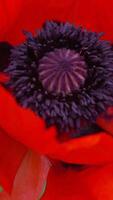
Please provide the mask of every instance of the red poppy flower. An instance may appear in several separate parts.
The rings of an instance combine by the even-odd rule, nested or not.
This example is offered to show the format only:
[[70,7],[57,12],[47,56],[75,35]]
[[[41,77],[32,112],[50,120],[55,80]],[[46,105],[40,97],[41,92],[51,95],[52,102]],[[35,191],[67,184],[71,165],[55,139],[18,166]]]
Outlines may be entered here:
[[[112,200],[112,166],[113,158],[112,154],[113,150],[113,141],[112,136],[113,132],[112,117],[112,107],[106,110],[106,116],[98,115],[95,127],[90,126],[87,131],[81,135],[72,139],[73,135],[65,134],[64,128],[61,138],[58,134],[58,127],[54,126],[47,128],[46,125],[45,120],[30,109],[21,107],[6,89],[1,86],[0,89],[0,142],[1,147],[0,156],[0,182],[7,191],[12,191],[12,195],[5,194],[1,194],[1,199],[24,199],[24,197],[18,195],[25,193],[27,194],[26,199],[32,199],[39,195],[40,191],[36,188],[42,189],[42,186],[47,175],[50,164],[46,161],[43,160],[41,156],[44,155],[50,158],[50,160],[54,160],[48,176],[48,182],[45,194],[42,199],[76,199],[80,200],[91,199],[106,199]],[[22,42],[24,39],[21,33],[22,30],[29,30],[34,32],[35,29],[40,27],[45,20],[52,19],[58,21],[68,21],[87,28],[89,30],[100,32],[106,32],[105,39],[113,40],[112,25],[112,0],[106,6],[106,1],[101,1],[97,2],[96,0],[88,1],[61,1],[58,5],[58,1],[34,1],[28,0],[27,2],[10,0],[0,2],[1,27],[0,36],[1,41],[6,41],[15,44]],[[76,84],[76,90],[83,84],[87,73],[87,67],[84,58],[79,56],[78,53],[74,54],[73,48],[67,52],[66,50],[66,46],[63,46],[63,51],[55,50],[53,54],[50,50],[46,53],[46,58],[40,57],[40,72],[39,77],[46,89],[50,91],[62,92],[62,87],[64,90],[66,95]],[[50,66],[51,55],[54,59],[56,55],[70,56],[71,58],[76,57],[75,63],[79,63],[79,70],[77,76],[76,83],[70,84],[69,79],[67,79],[67,85],[65,86],[54,87],[44,83],[48,81],[40,74],[45,73],[42,65],[45,66],[45,61],[49,60],[48,66]],[[108,88],[107,92],[103,88],[98,107],[98,109],[104,105],[100,103],[103,99],[107,104],[111,104],[112,98],[112,94],[110,88],[112,89],[112,81],[111,77],[112,67],[112,57],[111,59],[112,47],[104,43],[100,45],[99,47],[103,57],[104,61],[103,61],[109,75],[110,82],[105,75],[106,71],[102,71],[103,77],[107,79],[105,83]],[[34,162],[34,165],[30,167],[28,174],[29,180],[25,179],[25,186],[28,182],[28,188],[26,187],[19,188],[20,182],[30,159],[31,163]],[[36,153],[29,158],[25,158],[25,156],[29,148]],[[13,63],[18,57],[18,47],[14,51],[12,55]],[[36,176],[39,177],[43,173],[41,181],[31,177],[31,172],[35,171]],[[39,40],[44,39],[43,32],[44,34],[50,24],[45,26],[44,31],[41,31]],[[27,33],[27,42],[31,45],[33,41],[33,37]],[[91,41],[93,45],[94,40],[99,38],[97,34],[93,34]],[[2,82],[7,81],[8,78],[4,78],[3,73],[0,77]],[[21,99],[16,99],[26,107],[26,101],[19,101]],[[80,29],[74,29],[74,32],[80,33]],[[22,166],[22,159],[28,159],[24,163]],[[85,73],[81,73],[81,67],[83,67]],[[61,128],[62,123],[58,120],[58,124]],[[16,87],[13,79],[12,83],[13,87]],[[63,45],[67,45],[66,41],[63,40]],[[54,22],[59,28],[59,22]],[[7,65],[8,59],[4,66],[2,61],[2,67]],[[34,188],[38,191],[34,195]],[[93,56],[93,62],[97,62]],[[27,193],[30,187],[31,193]],[[108,93],[108,98],[105,97],[106,93]],[[97,77],[100,77],[96,70]],[[82,75],[82,79],[77,78]],[[54,122],[50,120],[50,125]],[[92,32],[87,32],[88,34],[92,34]],[[14,55],[17,57],[13,60]],[[38,165],[39,169],[35,170]],[[83,44],[79,40],[79,44]],[[72,73],[68,75],[72,77]],[[44,108],[45,104],[40,108]],[[17,172],[17,180],[15,177]],[[76,49],[81,48],[77,46]],[[56,66],[55,62],[54,69]],[[87,51],[86,53],[91,53]]]

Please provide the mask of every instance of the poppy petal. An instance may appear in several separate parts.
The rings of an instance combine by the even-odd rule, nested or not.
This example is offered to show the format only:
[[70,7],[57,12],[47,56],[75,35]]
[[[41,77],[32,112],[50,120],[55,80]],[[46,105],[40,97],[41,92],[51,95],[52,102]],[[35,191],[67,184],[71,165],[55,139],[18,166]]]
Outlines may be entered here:
[[[91,0],[93,1],[88,0],[84,1],[85,0],[66,0],[68,1],[63,0],[58,3],[58,1],[57,0],[51,1],[53,0],[46,0],[40,1],[42,0],[34,1],[30,0],[26,1],[18,0],[17,1],[11,0],[7,0],[3,1],[0,1],[0,16],[1,32],[0,30],[2,40],[5,39],[12,42],[13,43],[18,43],[22,41],[24,39],[21,32],[24,28],[25,29],[29,31],[33,31],[42,25],[42,23],[46,20],[51,19],[63,21],[69,21],[93,30],[98,32],[105,32],[106,34],[106,38],[113,41],[113,14],[112,10],[113,2],[112,0],[109,0],[109,3],[104,0]],[[46,13],[43,16],[42,13]]]
[[18,1],[12,0],[1,0],[0,3],[0,41],[4,41],[5,40],[6,42],[8,34],[8,33],[13,30],[14,27],[16,26],[17,20],[19,17],[21,13],[22,5],[24,5],[24,2],[21,0],[16,0]]
[[[47,177],[49,169],[50,169],[50,163],[47,158],[39,155],[32,152],[28,152],[28,153],[24,159],[18,171],[15,179],[14,186],[12,194],[12,199],[21,200],[30,200],[37,199],[40,194],[41,193]],[[25,196],[23,199],[23,195]]]
[[[34,114],[31,110],[25,109],[19,106],[14,99],[4,88],[0,87],[0,108],[1,106],[0,113],[0,124],[1,126],[8,134],[22,143],[26,144],[27,146],[32,148],[37,151],[43,153],[57,145],[56,139],[55,141],[56,130],[54,127],[50,128],[47,129],[43,120],[39,117]],[[50,145],[51,143],[51,147]]]
[[9,78],[6,74],[2,73],[0,73],[0,82],[3,83],[7,82],[9,79]]
[[106,115],[104,117],[103,115],[98,118],[97,120],[97,124],[106,131],[112,136],[113,136],[113,107],[112,107],[108,108],[108,110],[106,111]]
[[47,185],[46,190],[42,198],[42,200],[51,200],[49,199],[60,200],[64,199],[67,200],[76,200],[74,199],[81,200],[112,200],[113,198],[113,164],[104,165],[96,167],[97,166],[88,167],[81,169],[74,167],[65,168],[59,164],[60,165],[56,164],[56,166],[53,166],[50,170],[48,177]]
[[14,140],[8,136],[6,132],[4,130],[0,129],[0,184],[9,192],[11,191],[14,179],[17,171],[19,167],[21,162],[27,151],[27,148],[23,145]]
[[113,160],[112,151],[113,153],[113,140],[112,136],[108,135],[107,133],[103,132],[100,133],[73,139],[62,143],[58,141],[56,134],[56,130],[54,127],[48,128],[45,127],[45,124],[43,120],[39,117],[34,114],[31,110],[25,109],[24,109],[18,105],[14,99],[6,90],[1,87],[0,88],[0,125],[9,135],[22,143],[28,147],[34,150],[38,153],[45,154],[55,159],[62,160],[66,162],[73,163],[96,164],[109,162]]
[[5,193],[7,192],[1,192],[0,196],[0,200],[22,200],[28,200],[38,199],[42,190],[48,174],[48,171],[50,167],[50,163],[47,158],[44,157],[36,154],[30,151],[29,151],[24,158],[19,168],[15,178],[11,194]]
[[0,200],[10,200],[9,194],[4,191],[0,193]]

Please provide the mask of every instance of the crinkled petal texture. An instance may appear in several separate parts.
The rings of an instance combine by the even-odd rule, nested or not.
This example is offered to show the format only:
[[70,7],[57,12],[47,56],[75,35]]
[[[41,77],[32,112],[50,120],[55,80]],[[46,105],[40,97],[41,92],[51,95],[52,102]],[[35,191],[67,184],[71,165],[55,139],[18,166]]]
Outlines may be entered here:
[[94,200],[112,200],[113,198],[113,164],[107,164],[109,165],[104,165],[88,167],[83,169],[84,170],[77,170],[73,168],[65,168],[59,165],[52,167],[49,173],[47,185],[45,193],[42,199],[43,200]]
[[[102,132],[98,134],[87,136],[76,139],[69,140],[61,143],[57,138],[56,128],[52,127],[47,129],[43,120],[37,116],[30,110],[24,109],[20,107],[9,93],[0,86],[0,127],[10,136],[19,141],[28,147],[36,151],[36,152],[50,156],[52,158],[64,161],[69,163],[94,164],[106,163],[112,161],[113,161],[113,139],[111,135],[106,132]],[[113,134],[113,124],[111,130],[110,128],[110,133]]]
[[12,194],[9,194],[4,191],[0,193],[0,200],[35,200],[39,198],[42,193],[44,185],[45,185],[46,178],[48,174],[48,171],[50,167],[50,162],[44,157],[29,151],[24,158],[20,166],[16,175],[11,193]]
[[[48,19],[53,19],[58,20],[69,21],[93,30],[95,31],[106,32],[106,38],[112,40],[113,40],[113,11],[112,13],[113,1],[111,0],[108,1],[110,2],[106,2],[106,0],[85,0],[87,1],[81,0],[63,0],[58,2],[57,0],[29,0],[25,1],[21,0],[1,0],[0,3],[0,36],[1,40],[7,40],[12,42],[15,43],[21,42],[23,39],[21,32],[22,29],[27,29],[25,30],[33,31],[40,26],[41,26],[44,21]],[[41,14],[44,13],[44,15]]]

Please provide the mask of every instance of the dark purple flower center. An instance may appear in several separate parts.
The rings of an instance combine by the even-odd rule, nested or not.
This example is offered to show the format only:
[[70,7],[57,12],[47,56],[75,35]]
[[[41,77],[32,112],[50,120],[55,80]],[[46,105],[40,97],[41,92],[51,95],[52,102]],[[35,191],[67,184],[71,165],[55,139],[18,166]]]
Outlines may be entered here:
[[11,50],[10,65],[4,70],[11,78],[6,87],[10,88],[13,92],[18,102],[24,107],[30,108],[43,118],[46,122],[47,127],[52,125],[56,125],[58,132],[62,134],[66,132],[70,134],[71,138],[76,136],[76,137],[94,132],[98,132],[99,130],[97,126],[95,128],[96,119],[101,113],[106,112],[107,107],[113,106],[113,51],[112,47],[108,42],[101,39],[102,34],[94,32],[90,32],[83,28],[74,26],[68,23],[49,21],[44,24],[41,30],[34,36],[30,33],[26,33],[27,38],[25,42]]
[[60,49],[56,49],[53,51],[45,54],[45,55],[39,62],[39,68],[38,66],[39,72],[39,78],[42,84],[45,89],[51,92],[62,93],[67,94],[73,92],[71,91],[79,90],[80,87],[84,84],[87,74],[87,69],[86,64],[83,57],[78,53],[76,51],[64,48]]

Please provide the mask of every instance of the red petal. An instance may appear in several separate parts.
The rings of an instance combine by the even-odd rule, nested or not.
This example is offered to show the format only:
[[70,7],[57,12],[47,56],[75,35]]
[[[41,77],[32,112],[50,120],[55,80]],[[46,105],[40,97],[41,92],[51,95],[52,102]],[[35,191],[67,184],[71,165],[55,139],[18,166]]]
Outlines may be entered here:
[[14,140],[8,136],[7,135],[1,128],[0,130],[0,184],[9,192],[10,192],[12,187],[15,176],[21,162],[27,150],[26,147],[19,143]]
[[[8,134],[22,143],[26,144],[29,148],[30,147],[39,152],[47,153],[49,150],[50,149],[57,145],[55,138],[56,131],[54,127],[47,129],[46,129],[44,121],[39,117],[34,114],[31,110],[24,109],[20,107],[9,93],[5,91],[1,86],[0,89],[0,124],[1,126]],[[50,145],[51,143],[51,147]]]
[[8,192],[7,194],[4,190],[4,192],[0,193],[0,200],[10,200],[10,198],[8,194]]
[[9,79],[9,77],[5,74],[0,72],[0,82],[3,83],[7,82]]
[[109,109],[105,112],[109,115],[106,117],[100,116],[97,121],[97,124],[106,131],[109,132],[107,133],[113,136],[113,107],[109,107],[111,108],[107,108]]
[[63,166],[57,165],[52,167],[49,173],[48,178],[46,190],[44,195],[41,200],[91,200],[112,200],[113,198],[113,164],[109,164],[107,165],[103,165],[96,167],[90,167],[84,168],[80,170],[73,167],[65,168]]
[[[113,14],[112,9],[113,5],[113,1],[111,0],[108,2],[105,0],[75,0],[63,0],[58,3],[58,1],[57,0],[51,1],[53,0],[37,0],[39,1],[33,0],[35,1],[29,0],[25,1],[21,0],[1,0],[0,3],[0,19],[1,29],[0,33],[2,39],[8,40],[14,43],[22,42],[23,38],[21,31],[24,29],[26,29],[30,31],[33,31],[43,24],[42,23],[46,20],[51,19],[59,20],[68,21],[87,27],[88,29],[92,29],[95,31],[106,32],[106,38],[112,40],[113,40]],[[44,13],[44,15],[41,14]]]
[[21,0],[1,0],[0,3],[0,40],[7,40],[7,37],[9,32],[13,32],[13,29],[16,25],[17,21],[20,16],[21,12],[24,2]]
[[32,152],[28,152],[20,166],[15,178],[15,179],[12,192],[11,194],[7,194],[6,192],[1,193],[0,196],[0,200],[33,200],[38,199],[42,190],[48,174],[48,171],[50,167],[50,163],[45,157],[41,156],[38,155]]
[[39,153],[48,155],[53,158],[67,162],[74,163],[79,163],[96,164],[108,162],[112,160],[113,162],[113,155],[112,157],[113,147],[113,138],[109,135],[104,132],[98,134],[92,135],[89,136],[71,140],[63,143],[60,143],[57,139],[56,135],[56,131],[54,127],[46,129],[45,125],[42,119],[37,116],[37,118],[33,113],[32,111],[25,109],[24,109],[17,105],[17,104],[11,95],[7,92],[1,87],[0,88],[0,126],[11,136],[27,146],[32,149]]
[[44,157],[36,154],[32,152],[29,152],[22,163],[18,172],[16,176],[13,191],[11,197],[12,200],[33,200],[38,199],[38,197],[42,191],[48,174],[48,170],[50,169],[50,162]]

